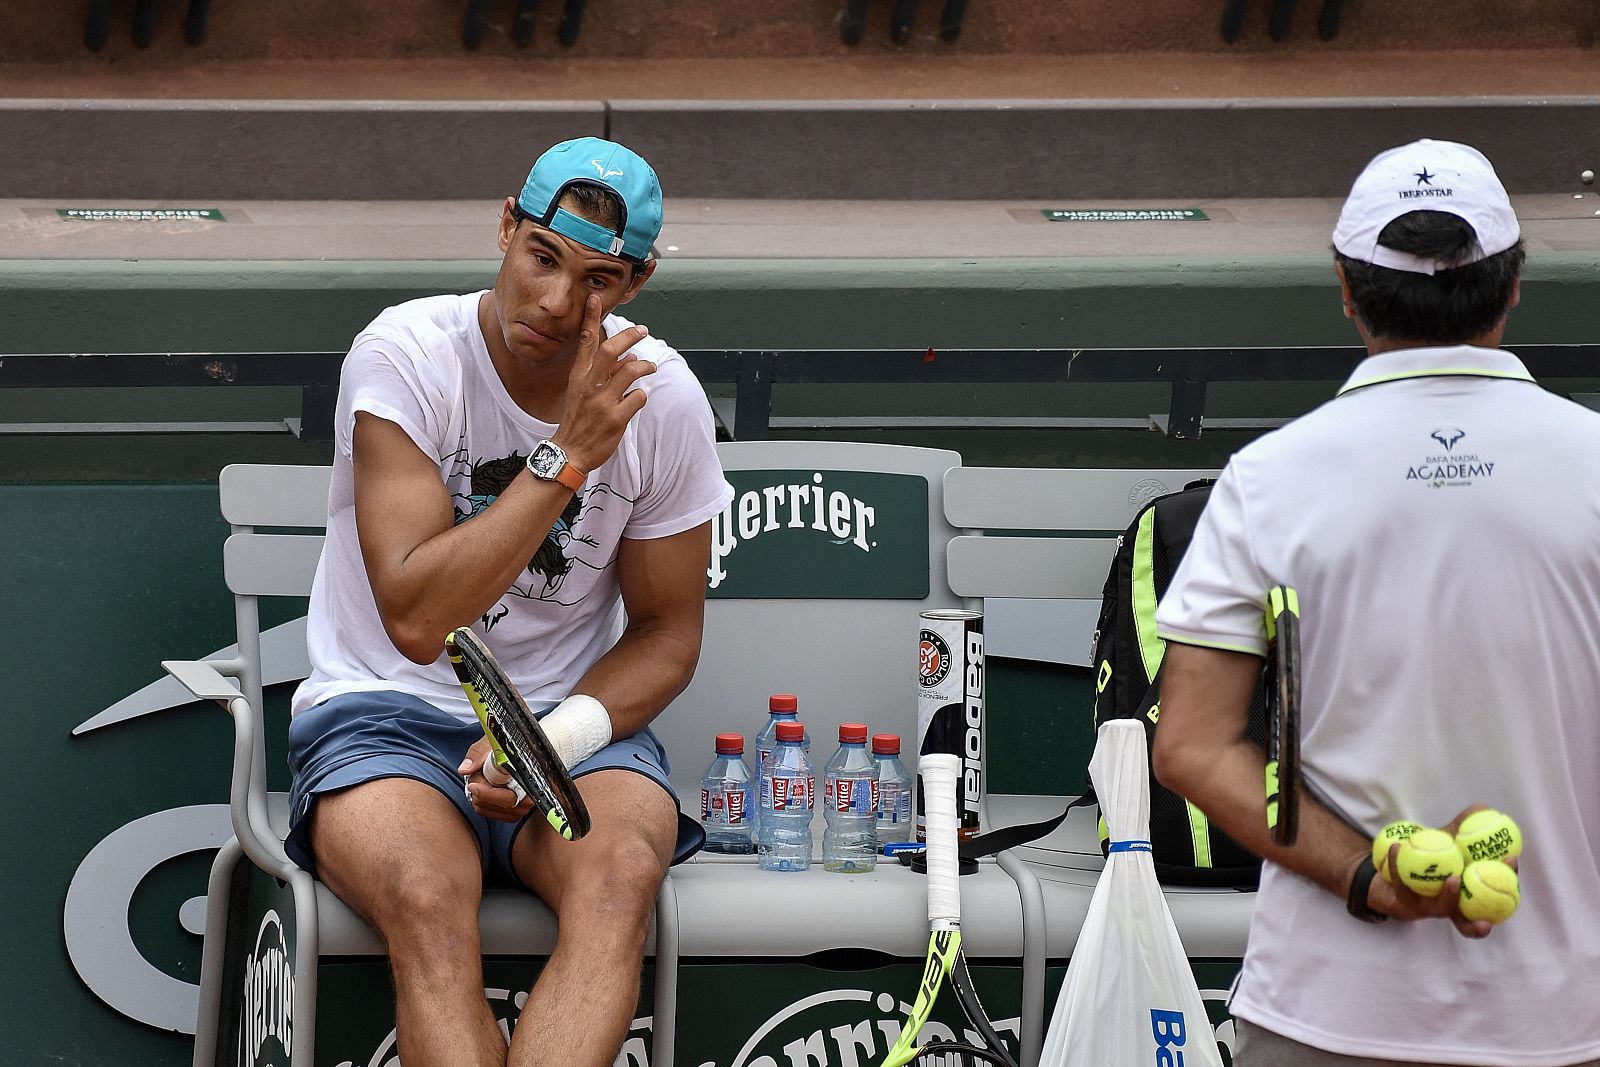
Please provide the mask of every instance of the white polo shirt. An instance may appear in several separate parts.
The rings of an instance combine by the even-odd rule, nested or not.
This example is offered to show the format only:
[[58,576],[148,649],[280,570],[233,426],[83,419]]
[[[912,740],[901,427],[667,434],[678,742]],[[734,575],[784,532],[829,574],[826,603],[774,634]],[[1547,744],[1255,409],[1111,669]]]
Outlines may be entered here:
[[1444,920],[1367,925],[1347,916],[1343,899],[1272,863],[1266,865],[1232,1010],[1239,1017],[1298,1041],[1336,1053],[1382,1058],[1408,1054],[1443,1063],[1551,1067],[1600,1057],[1600,415],[1539,388],[1518,359],[1503,351],[1457,347],[1392,351],[1365,359],[1334,400],[1236,453],[1220,479],[1156,618],[1162,638],[1263,654],[1262,602],[1269,586],[1288,583],[1299,590],[1303,645],[1302,764],[1307,784],[1367,835],[1400,817],[1439,826],[1474,801],[1508,812],[1524,830],[1520,911],[1484,941],[1465,940]]

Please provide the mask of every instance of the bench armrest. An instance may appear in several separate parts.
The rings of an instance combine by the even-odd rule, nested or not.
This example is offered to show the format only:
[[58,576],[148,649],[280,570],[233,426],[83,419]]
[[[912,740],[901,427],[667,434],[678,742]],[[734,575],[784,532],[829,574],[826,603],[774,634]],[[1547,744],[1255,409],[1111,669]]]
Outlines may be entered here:
[[192,694],[198,699],[216,701],[224,704],[243,695],[236,683],[222,674],[211,661],[189,661],[163,660],[160,665]]
[[225,676],[218,668],[229,669],[232,663],[205,661],[162,661],[162,667],[198,699],[212,700],[222,704],[234,719],[235,733],[229,808],[235,834],[245,852],[256,865],[276,877],[285,879],[298,869],[286,856],[281,841],[271,827],[266,808],[265,762],[259,709],[252,708],[235,681]]

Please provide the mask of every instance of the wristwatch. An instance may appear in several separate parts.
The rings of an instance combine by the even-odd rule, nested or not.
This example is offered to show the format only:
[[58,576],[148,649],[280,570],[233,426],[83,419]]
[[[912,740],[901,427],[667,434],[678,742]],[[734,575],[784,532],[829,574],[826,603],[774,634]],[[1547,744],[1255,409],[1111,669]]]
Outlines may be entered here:
[[581,490],[587,474],[570,463],[564,450],[549,440],[541,440],[536,443],[527,459],[527,467],[536,477],[548,481],[555,481],[576,493]]

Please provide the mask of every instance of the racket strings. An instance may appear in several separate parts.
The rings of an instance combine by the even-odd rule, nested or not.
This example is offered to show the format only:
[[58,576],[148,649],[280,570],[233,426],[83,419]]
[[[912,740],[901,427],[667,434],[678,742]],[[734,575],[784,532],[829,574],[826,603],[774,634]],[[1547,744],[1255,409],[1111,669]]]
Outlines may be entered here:
[[923,1047],[913,1062],[919,1067],[983,1067],[989,1065],[1004,1067],[1005,1061],[989,1051],[972,1046],[935,1043]]
[[542,769],[541,762],[537,754],[538,750],[525,724],[518,715],[500,714],[492,720],[500,737],[502,746],[519,766],[518,770],[535,781],[524,783],[525,787],[537,786],[539,793],[554,800],[553,792]]
[[477,656],[465,656],[464,660],[472,677],[473,684],[483,702],[490,725],[502,750],[506,754],[511,770],[521,781],[522,786],[548,804],[554,797],[537,755],[537,749],[520,715],[512,712],[504,696],[505,681]]

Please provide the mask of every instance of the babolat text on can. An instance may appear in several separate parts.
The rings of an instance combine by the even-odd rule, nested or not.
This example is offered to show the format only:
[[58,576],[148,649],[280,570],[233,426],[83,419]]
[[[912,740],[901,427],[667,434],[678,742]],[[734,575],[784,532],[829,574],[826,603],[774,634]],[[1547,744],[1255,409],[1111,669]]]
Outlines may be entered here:
[[[918,698],[919,754],[950,753],[962,760],[962,773],[957,785],[958,833],[963,840],[979,834],[979,813],[983,791],[983,726],[985,701],[983,615],[974,611],[940,610],[921,613],[919,624],[918,661]],[[917,829],[918,840],[926,839],[919,777]]]

